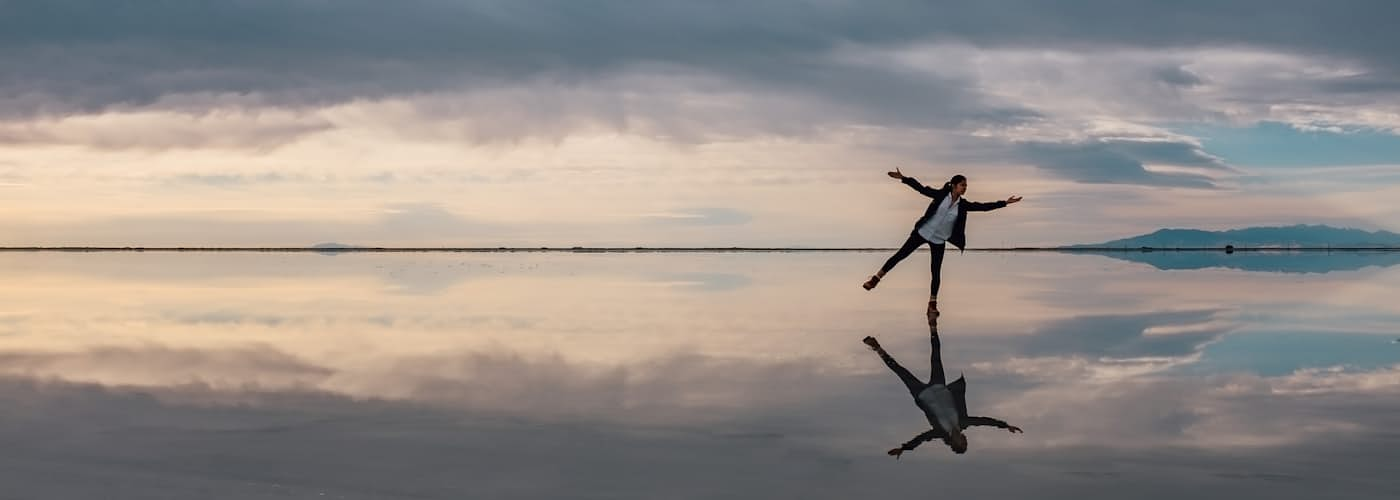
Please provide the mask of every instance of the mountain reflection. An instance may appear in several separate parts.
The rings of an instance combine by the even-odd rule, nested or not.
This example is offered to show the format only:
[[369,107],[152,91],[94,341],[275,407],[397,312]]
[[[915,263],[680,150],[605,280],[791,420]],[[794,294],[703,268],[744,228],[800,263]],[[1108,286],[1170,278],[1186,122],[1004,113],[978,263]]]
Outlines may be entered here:
[[1357,270],[1374,267],[1385,268],[1400,264],[1400,251],[1360,250],[1336,251],[1243,251],[1228,253],[1221,251],[1181,251],[1160,250],[1156,251],[1110,251],[1106,252],[1076,251],[1072,253],[1098,255],[1121,260],[1146,264],[1162,270],[1191,270],[1215,268],[1232,269],[1255,272],[1300,273],[1322,273]]

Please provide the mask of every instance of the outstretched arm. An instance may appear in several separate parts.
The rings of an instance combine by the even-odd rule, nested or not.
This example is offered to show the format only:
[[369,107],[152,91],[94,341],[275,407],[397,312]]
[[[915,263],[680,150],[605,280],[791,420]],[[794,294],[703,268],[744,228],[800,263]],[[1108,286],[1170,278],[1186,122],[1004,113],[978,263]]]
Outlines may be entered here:
[[901,180],[901,182],[922,194],[931,198],[937,197],[938,190],[922,184],[912,177],[906,176],[896,167],[896,170],[887,173],[890,177]]
[[982,212],[989,211],[1005,207],[1008,203],[1006,201],[988,202],[975,202],[969,201],[966,205],[966,210],[970,212]]
[[903,452],[913,450],[923,443],[930,440],[941,437],[940,430],[934,429],[920,434],[912,439],[904,443],[899,447],[887,451],[887,454],[893,456],[898,459]]
[[1005,207],[1011,204],[1021,201],[1022,198],[1018,196],[1011,196],[1006,200],[991,202],[977,202],[967,201],[966,208],[968,212],[984,211],[989,211]]
[[976,416],[970,416],[965,419],[967,426],[991,426],[1008,430],[1013,433],[1024,433],[1019,427],[1011,425],[1004,421],[990,417]]

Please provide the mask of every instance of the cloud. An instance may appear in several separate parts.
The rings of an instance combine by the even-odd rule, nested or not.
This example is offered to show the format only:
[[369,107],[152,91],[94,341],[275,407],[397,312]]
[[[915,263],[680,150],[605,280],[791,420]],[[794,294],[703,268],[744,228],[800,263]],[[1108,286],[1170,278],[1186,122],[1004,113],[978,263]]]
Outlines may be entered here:
[[203,350],[150,345],[139,347],[95,347],[75,352],[38,352],[16,351],[0,352],[0,372],[13,375],[36,373],[48,374],[75,381],[100,381],[106,384],[167,386],[173,381],[179,383],[195,381],[208,384],[238,386],[248,384],[258,384],[285,387],[297,385],[314,385],[333,372],[267,346],[259,345],[217,350]]
[[[1128,47],[1196,47],[1208,44],[1268,47],[1294,52],[1347,55],[1376,63],[1395,63],[1388,50],[1396,41],[1382,20],[1396,8],[1387,2],[1365,1],[1346,9],[1308,10],[1306,1],[1268,2],[1258,0],[1226,6],[1211,3],[1091,2],[1054,6],[1023,0],[971,5],[958,2],[896,2],[874,6],[852,2],[740,2],[701,7],[682,2],[604,2],[583,6],[560,0],[529,3],[413,1],[387,8],[380,2],[353,0],[331,6],[313,1],[242,0],[211,5],[154,4],[128,1],[64,0],[52,3],[22,2],[9,8],[0,41],[32,71],[7,73],[6,86],[78,96],[89,105],[147,102],[165,95],[199,93],[281,95],[292,100],[382,96],[389,92],[429,91],[454,84],[528,79],[535,75],[550,75],[565,84],[640,63],[665,62],[721,74],[784,75],[843,45],[894,46],[927,41],[961,41],[984,47],[1066,47],[1082,44]],[[58,66],[41,57],[61,51],[77,64]],[[67,83],[49,90],[35,84],[47,81]],[[103,80],[81,77],[107,75]]]
[[[287,393],[322,393],[325,397],[399,401],[411,405],[491,417],[510,416],[552,420],[574,418],[653,425],[694,424],[735,415],[754,405],[792,405],[825,398],[823,391],[860,382],[836,377],[824,385],[797,388],[801,381],[837,375],[809,358],[766,363],[686,352],[664,354],[632,364],[600,364],[584,362],[558,354],[529,354],[498,347],[423,355],[387,356],[372,362],[345,365],[334,360],[314,362],[267,345],[256,345],[198,349],[151,344],[132,346],[101,346],[72,351],[0,351],[1,375],[99,384],[116,388],[163,394],[176,401],[215,405],[241,404],[258,401],[257,395]],[[774,388],[789,387],[783,394],[773,394]]]
[[[533,3],[413,1],[392,6],[370,1],[338,2],[333,8],[319,2],[248,0],[200,6],[70,0],[55,4],[23,3],[12,7],[1,25],[7,58],[25,70],[7,73],[0,86],[8,114],[96,113],[102,110],[152,106],[180,108],[213,99],[285,106],[310,106],[463,88],[504,87],[523,81],[550,81],[563,88],[648,64],[695,69],[729,79],[776,82],[864,99],[847,84],[860,73],[823,61],[822,56],[844,43],[889,44],[924,36],[920,23],[907,14],[933,11],[913,4],[880,10],[842,3],[817,3],[798,9],[777,2],[735,3],[724,9],[700,8],[681,2],[588,5],[557,1]],[[890,79],[887,89],[902,97],[915,90],[938,92],[936,81],[913,86]],[[56,52],[65,55],[63,66],[50,63]]]
[[174,183],[188,183],[224,187],[287,182],[292,179],[287,175],[276,172],[266,172],[259,174],[240,174],[236,173],[224,174],[198,174],[194,173],[177,175],[170,180]]
[[[475,418],[522,418],[540,422],[589,422],[593,425],[659,427],[702,432],[755,427],[783,435],[811,432],[842,439],[875,431],[892,442],[923,425],[894,377],[881,367],[868,374],[836,370],[814,359],[752,360],[680,352],[622,364],[588,364],[557,354],[527,354],[499,348],[391,358],[350,368],[318,367],[270,348],[209,350],[146,348],[98,348],[72,353],[7,352],[4,356],[8,373],[69,381],[97,381],[122,392],[138,391],[172,404],[211,406],[296,407],[331,413],[354,409],[359,401]],[[1105,377],[1114,361],[1079,357],[1044,357],[1030,361],[1012,358],[977,364],[969,376],[969,401],[975,413],[1001,417],[1032,432],[1011,442],[978,432],[984,452],[1089,446],[1122,450],[1182,446],[1203,450],[1262,449],[1319,443],[1329,438],[1365,435],[1383,428],[1384,396],[1397,392],[1395,365],[1371,371],[1305,370],[1274,377],[1240,374],[1181,376],[1125,371]]]
[[[1079,6],[1051,8],[1028,2],[1007,2],[1009,16],[959,4],[899,3],[873,7],[846,2],[814,2],[799,8],[770,2],[737,3],[721,9],[699,9],[680,2],[653,2],[644,6],[604,3],[582,8],[562,1],[519,5],[505,2],[409,2],[394,6],[394,16],[382,15],[383,4],[345,1],[331,10],[316,2],[241,1],[200,7],[69,0],[59,7],[24,4],[7,17],[8,43],[23,68],[0,83],[14,116],[89,114],[147,108],[199,114],[210,109],[311,108],[403,101],[394,130],[430,134],[448,132],[489,141],[539,135],[550,138],[579,129],[622,131],[689,142],[761,134],[811,134],[831,127],[866,126],[948,129],[1016,124],[1041,118],[1040,102],[997,90],[1008,80],[997,78],[998,51],[1039,50],[1084,51],[1086,65],[1113,50],[1199,47],[1201,38],[1179,33],[1240,38],[1246,46],[1275,47],[1249,39],[1273,37],[1248,32],[1205,30],[1185,22],[1182,12],[1204,21],[1238,15],[1208,4],[1173,6],[1145,30],[1112,29],[1141,23],[1116,23],[1101,16],[1132,17],[1161,7],[1145,3],[1130,10],[1102,5],[1093,16],[1078,16]],[[1170,53],[1144,67],[1128,62],[1113,88],[1140,104],[1178,96],[1175,87],[1199,87],[1207,78]],[[881,54],[961,42],[975,48],[970,67],[955,62],[916,68],[893,64]],[[1276,13],[1267,19],[1289,27],[1313,19]],[[76,61],[53,67],[49,53],[59,50]],[[1054,83],[1054,72],[1021,80],[1037,84]],[[1164,83],[1169,89],[1127,91],[1152,81]],[[964,67],[993,69],[974,77]],[[375,37],[346,36],[369,30]],[[289,135],[269,126],[267,134]]]
[[[398,200],[429,200],[403,160],[479,170],[625,165],[654,173],[617,175],[615,204],[677,190],[713,189],[716,183],[680,186],[655,172],[714,171],[723,164],[764,164],[726,180],[757,204],[694,196],[681,205],[732,206],[741,213],[694,213],[666,220],[704,223],[706,231],[680,224],[669,233],[644,227],[592,226],[581,219],[542,224],[485,244],[652,244],[790,240],[792,236],[766,229],[782,211],[757,209],[776,198],[752,196],[758,184],[826,186],[843,176],[807,177],[809,171],[853,172],[860,164],[965,163],[980,180],[1020,179],[1037,191],[1064,187],[1045,178],[1090,184],[1095,195],[1126,186],[1230,189],[1237,174],[1208,140],[1165,132],[1184,122],[1246,124],[1268,119],[1299,128],[1400,130],[1400,109],[1390,97],[1399,71],[1386,16],[1395,6],[1367,1],[1321,10],[1297,0],[1230,4],[1090,1],[1064,5],[1008,0],[976,5],[949,1],[901,1],[872,5],[843,0],[727,2],[697,6],[687,2],[443,1],[238,0],[202,5],[127,1],[61,0],[54,2],[10,2],[0,23],[0,53],[9,68],[0,77],[0,141],[12,145],[26,172],[85,172],[97,163],[130,172],[218,160],[219,165],[174,179],[175,184],[268,191],[305,193],[306,206],[333,195],[344,205],[365,195],[323,190],[331,177],[299,176],[290,169],[316,169],[394,171],[374,179]],[[213,222],[176,216],[159,235],[160,220],[131,220],[136,232],[75,226],[69,232],[10,230],[28,241],[92,243],[91,235],[122,244],[213,244],[424,241],[465,244],[481,241],[477,228],[511,234],[521,218],[558,216],[517,212],[486,202],[501,222],[491,225],[485,213],[455,220],[424,211],[401,226],[358,231],[333,221]],[[591,193],[567,193],[539,183],[517,183],[522,197],[583,204]],[[597,208],[613,214],[672,207],[644,200],[635,206]],[[83,208],[46,199],[54,218]],[[415,220],[449,224],[435,235]],[[101,188],[74,183],[75,199]],[[167,207],[191,202],[187,194],[160,201]],[[36,189],[7,189],[40,199]],[[262,175],[275,167],[285,182]]]
[[689,226],[694,225],[706,226],[711,225],[743,225],[753,220],[750,214],[734,209],[719,207],[704,207],[675,210],[662,213],[645,214],[640,217],[654,224]]
[[[851,498],[879,483],[895,496],[926,494],[931,479],[947,494],[1022,497],[1053,490],[1071,498],[1106,492],[1139,498],[1175,498],[1189,491],[1203,499],[1265,494],[1275,498],[1308,498],[1323,494],[1382,499],[1390,492],[1387,467],[1395,445],[1394,383],[1352,392],[1289,394],[1272,390],[1297,383],[1282,379],[1149,380],[1103,386],[1062,379],[1001,402],[993,410],[1028,429],[1026,435],[974,432],[972,452],[959,456],[925,447],[895,462],[881,452],[909,432],[884,418],[883,408],[903,410],[911,424],[921,419],[898,389],[873,397],[865,381],[897,385],[886,372],[848,386],[840,373],[792,373],[790,377],[767,378],[783,371],[749,371],[741,365],[682,362],[658,394],[666,404],[685,403],[667,394],[704,395],[691,386],[743,387],[725,373],[756,384],[746,390],[761,398],[722,410],[680,412],[704,419],[643,423],[527,413],[504,418],[480,403],[448,409],[406,401],[350,397],[309,390],[186,384],[160,388],[135,388],[17,377],[0,377],[0,400],[8,403],[0,418],[0,433],[11,450],[0,473],[9,490],[27,496],[161,498],[219,492],[212,498],[256,498],[284,496],[460,498],[465,494],[505,498],[541,498],[594,493],[612,498],[696,497],[769,498],[795,492],[805,498]],[[541,364],[506,363],[493,381],[525,380],[520,393],[545,389],[532,396],[543,407],[569,407],[605,388],[570,382],[569,373]],[[657,414],[645,405],[622,408],[623,414]],[[1304,386],[1326,385],[1327,374],[1313,373]],[[789,404],[797,396],[818,398],[810,406]]]
[[79,144],[98,149],[111,150],[131,149],[158,150],[181,148],[249,149],[266,150],[287,144],[314,133],[329,130],[332,124],[317,116],[266,109],[250,110],[231,110],[218,109],[198,112],[139,111],[0,122],[0,144],[19,145],[56,145]]
[[1231,171],[1221,160],[1206,153],[1198,145],[1176,142],[1107,139],[1084,143],[1052,143],[1040,142],[1019,144],[1017,149],[1024,160],[1056,176],[1086,183],[1111,184],[1129,184],[1197,188],[1216,188],[1215,180],[1207,175],[1185,172],[1162,172],[1149,169],[1149,165],[1163,165],[1198,168],[1219,172]]
[[[153,4],[127,1],[63,0],[56,2],[22,2],[9,7],[0,39],[29,71],[7,73],[6,87],[42,90],[40,82],[61,81],[67,84],[48,90],[89,104],[140,103],[165,95],[198,92],[281,95],[292,100],[383,96],[386,92],[423,91],[464,81],[518,80],[546,74],[567,83],[642,62],[667,62],[727,74],[782,75],[841,45],[896,46],[920,41],[957,40],[984,47],[1040,47],[1082,44],[1135,47],[1194,47],[1206,44],[1255,46],[1354,57],[1376,63],[1396,63],[1388,49],[1397,43],[1384,20],[1396,7],[1385,1],[1364,1],[1344,9],[1306,9],[1306,1],[1270,2],[1257,0],[1223,6],[1214,3],[1090,2],[1054,6],[1026,0],[1012,0],[973,5],[957,2],[896,2],[874,6],[853,2],[736,2],[702,7],[683,2],[603,2],[584,6],[561,0],[528,3],[415,1],[387,7],[377,1],[355,0],[329,5],[313,1],[242,0],[208,5]],[[40,57],[61,51],[75,64],[60,66]]]
[[[413,1],[389,6],[369,1],[336,2],[248,0],[205,5],[65,0],[52,4],[24,2],[11,6],[0,26],[7,59],[18,69],[0,77],[0,113],[17,117],[121,114],[148,108],[192,116],[212,110],[279,108],[306,109],[405,100],[414,125],[400,130],[453,130],[487,141],[598,127],[690,142],[754,134],[809,134],[832,127],[879,126],[941,129],[1016,124],[1044,117],[1039,107],[1069,94],[1027,101],[1028,94],[1004,92],[1005,84],[1048,85],[1106,75],[1108,93],[1081,94],[1182,113],[1221,118],[1225,110],[1181,104],[1182,91],[1240,82],[1213,74],[1231,65],[1198,66],[1201,47],[1227,47],[1259,54],[1293,54],[1313,65],[1318,60],[1354,67],[1346,74],[1315,73],[1314,77],[1366,82],[1367,93],[1384,87],[1398,67],[1385,42],[1387,2],[1370,2],[1324,12],[1260,1],[1254,8],[1205,3],[1093,2],[1063,6],[1016,0],[974,6],[956,2],[897,2],[873,6],[850,2],[741,2],[701,8],[682,2],[576,4],[557,0],[533,3]],[[962,47],[963,61],[937,61],[931,66],[906,66],[887,55],[924,47]],[[1002,79],[1008,60],[997,54],[1014,54],[1038,73]],[[1269,80],[1271,73],[1255,71],[1245,77],[1278,90],[1300,80],[1297,75]],[[305,131],[266,126],[254,142]],[[120,146],[132,142],[110,130],[97,133],[102,143]],[[10,133],[15,139],[42,140],[53,135]],[[1229,96],[1261,96],[1237,86]],[[1120,182],[1144,179],[1136,173],[1119,176]],[[1200,179],[1175,179],[1177,183],[1200,185]],[[1143,63],[1133,54],[1155,54]]]
[[12,162],[0,160],[0,188],[12,187],[25,187],[29,185],[30,178],[26,175],[22,174],[22,170]]
[[[878,452],[858,458],[742,425],[725,425],[697,431],[668,426],[622,427],[587,421],[510,420],[443,412],[392,402],[352,400],[308,393],[245,393],[247,404],[212,407],[180,401],[180,393],[198,388],[146,393],[94,385],[0,379],[0,400],[23,404],[0,415],[0,431],[11,451],[0,474],[9,490],[25,497],[106,498],[275,498],[289,495],[340,498],[455,498],[482,495],[494,498],[605,497],[614,498],[769,498],[795,492],[807,497],[848,497],[859,493],[851,475],[916,490],[918,471],[893,469]],[[950,463],[953,469],[992,476],[984,464]],[[550,474],[538,474],[541,465],[550,468]]]
[[1318,83],[1318,89],[1329,93],[1366,95],[1367,94],[1400,94],[1400,75],[1393,73],[1367,73],[1343,76]]
[[726,292],[744,288],[750,285],[752,280],[749,276],[742,274],[715,272],[681,272],[679,273],[659,273],[652,279],[669,286],[680,287],[690,290],[695,290],[711,292]]
[[1088,315],[1057,321],[1036,329],[1033,335],[1021,343],[1024,353],[1036,356],[1072,355],[1102,360],[1117,359],[1185,357],[1197,353],[1208,343],[1217,339],[1236,328],[1233,324],[1215,322],[1221,310],[1198,310],[1134,314],[1130,315]]
[[[481,238],[491,237],[498,241],[511,235],[505,224],[461,215],[437,203],[390,203],[356,220],[342,217],[273,215],[270,211],[253,209],[194,212],[169,212],[157,214],[116,215],[79,221],[41,224],[24,221],[11,222],[29,228],[29,235],[82,235],[75,239],[35,237],[40,245],[69,245],[170,247],[191,246],[272,247],[307,247],[319,243],[332,241],[356,245],[410,246],[482,246]],[[217,174],[196,174],[173,178],[172,182],[193,182],[222,188],[256,182],[282,182],[280,173],[245,176]]]
[[446,233],[460,236],[468,234],[487,234],[496,225],[480,221],[474,221],[459,215],[438,204],[430,203],[399,203],[386,206],[377,224],[391,229],[405,240],[416,240],[429,239]]
[[1174,66],[1168,66],[1159,68],[1153,71],[1153,75],[1157,77],[1161,82],[1174,86],[1191,87],[1203,84],[1204,80],[1198,75],[1178,65]]
[[[831,376],[816,361],[804,359],[767,363],[684,352],[671,353],[637,363],[617,365],[596,365],[574,361],[560,354],[527,355],[501,348],[401,358],[370,371],[341,374],[325,386],[352,394],[372,394],[454,408],[505,415],[531,415],[537,418],[570,417],[671,425],[709,421],[720,415],[745,412],[744,408],[759,404],[797,404],[822,397],[823,387],[794,387],[802,380]],[[825,388],[848,385],[853,381],[833,380]],[[780,395],[772,390],[783,385],[791,388]]]

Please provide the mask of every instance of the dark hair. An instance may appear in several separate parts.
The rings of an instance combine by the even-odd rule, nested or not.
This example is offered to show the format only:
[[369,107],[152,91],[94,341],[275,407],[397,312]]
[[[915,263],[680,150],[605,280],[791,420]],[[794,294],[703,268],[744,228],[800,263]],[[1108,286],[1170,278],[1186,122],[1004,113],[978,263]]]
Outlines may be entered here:
[[953,451],[957,454],[965,454],[968,448],[968,444],[965,438],[961,443],[955,441],[951,435],[941,438],[945,444]]
[[953,176],[943,187],[944,190],[950,190],[954,186],[958,184],[966,181],[966,177],[960,174]]

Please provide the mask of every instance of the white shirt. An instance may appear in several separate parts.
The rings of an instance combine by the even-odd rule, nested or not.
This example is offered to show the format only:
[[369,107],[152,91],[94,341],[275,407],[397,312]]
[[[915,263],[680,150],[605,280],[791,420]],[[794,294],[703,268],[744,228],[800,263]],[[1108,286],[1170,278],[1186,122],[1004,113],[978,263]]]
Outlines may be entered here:
[[922,237],[934,244],[943,244],[952,234],[954,225],[959,213],[958,203],[954,200],[951,194],[944,198],[933,216],[926,221],[917,230]]
[[933,413],[931,420],[936,419],[938,424],[950,435],[961,429],[958,423],[958,415],[955,403],[950,390],[944,384],[934,384],[925,388],[916,396],[922,405]]

